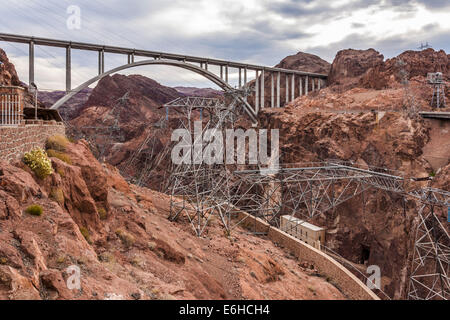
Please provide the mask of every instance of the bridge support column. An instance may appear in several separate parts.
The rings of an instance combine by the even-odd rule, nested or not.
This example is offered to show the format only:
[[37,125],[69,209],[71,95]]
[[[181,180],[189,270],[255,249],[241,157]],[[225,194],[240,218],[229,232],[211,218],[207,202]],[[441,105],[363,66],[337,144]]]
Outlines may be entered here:
[[291,101],[294,101],[295,97],[295,74],[292,74],[291,83]]
[[242,70],[243,69],[239,68],[239,89],[243,88],[242,87]]
[[29,44],[29,83],[30,87],[32,82],[33,84],[35,81],[34,77],[35,73],[34,60],[34,41],[31,41]]
[[309,77],[307,76],[306,75],[305,84],[305,94],[307,97],[308,93],[309,87],[308,81]]
[[99,71],[99,75],[103,74],[104,72],[104,50],[100,50],[99,52],[98,63]]
[[285,95],[286,97],[284,106],[288,104],[289,100],[289,77],[287,73],[286,76],[286,86]]
[[69,47],[66,47],[66,91],[67,93],[71,91],[71,46],[67,46]]
[[223,67],[221,64],[220,69],[220,77],[223,81]]
[[[245,67],[244,70],[244,86],[247,86],[247,67]],[[247,97],[246,95],[244,100],[247,102]]]
[[225,68],[225,82],[229,83],[228,82],[228,65],[226,65]]
[[259,111],[259,82],[258,75],[259,77],[259,72],[260,71],[256,70],[255,88],[255,110],[257,114]]
[[264,109],[265,107],[265,73],[264,68],[261,72],[261,109]]
[[302,80],[303,82],[301,75],[299,78],[299,96],[302,96],[303,95],[303,91]]
[[131,64],[135,62],[134,55],[134,53],[130,53],[132,54],[128,54],[128,64]]
[[280,84],[281,74],[282,73],[278,72],[277,77],[277,108],[280,108],[280,98],[281,94],[280,89]]
[[271,72],[271,108],[274,108],[274,72]]
[[206,60],[205,65],[205,70],[208,70],[208,63]]

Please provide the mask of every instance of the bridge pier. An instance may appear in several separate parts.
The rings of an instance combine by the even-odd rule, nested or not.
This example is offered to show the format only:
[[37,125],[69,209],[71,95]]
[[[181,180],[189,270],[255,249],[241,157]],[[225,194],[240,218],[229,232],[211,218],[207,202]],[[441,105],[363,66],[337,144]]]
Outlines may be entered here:
[[271,108],[274,108],[274,72],[271,72]]
[[134,55],[134,53],[130,53],[132,54],[128,54],[128,64],[131,64],[135,62]]
[[100,50],[98,53],[98,66],[99,72],[98,70],[99,75],[100,75],[104,73],[104,50]]
[[29,84],[31,87],[31,84],[35,82],[34,75],[35,75],[34,56],[34,42],[32,39],[29,44]]
[[225,68],[225,82],[229,83],[228,82],[228,65],[226,65]]
[[280,108],[280,95],[281,97],[280,88],[280,82],[281,74],[282,73],[278,72],[277,77],[277,108]]
[[287,104],[289,100],[289,76],[290,75],[286,74],[286,83],[285,102],[284,106],[287,105]]
[[307,76],[306,75],[305,84],[305,94],[307,97],[309,88],[308,85],[309,87],[308,81],[309,77]]
[[295,97],[295,76],[296,75],[292,74],[291,79],[291,101],[294,101]]
[[259,71],[257,70],[254,72],[256,73],[255,86],[255,110],[257,114],[259,111],[259,81],[258,77],[259,75]]
[[69,47],[66,47],[66,92],[70,92],[71,90],[71,46],[67,46]]
[[265,73],[264,69],[262,69],[261,74],[261,109],[264,109],[265,107]]
[[[244,69],[244,86],[247,86],[247,66],[245,66]],[[247,96],[245,96],[244,99],[245,102],[247,102]]]
[[302,80],[303,82],[301,75],[299,78],[299,95],[300,97],[303,95],[303,91]]
[[238,69],[239,71],[238,70],[239,74],[239,84],[238,88],[241,89],[242,87],[242,70],[241,68]]

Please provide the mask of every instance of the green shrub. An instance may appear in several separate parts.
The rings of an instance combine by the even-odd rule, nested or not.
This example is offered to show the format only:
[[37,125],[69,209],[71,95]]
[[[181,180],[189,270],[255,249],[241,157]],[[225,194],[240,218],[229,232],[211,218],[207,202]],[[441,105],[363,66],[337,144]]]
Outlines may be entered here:
[[41,206],[37,205],[31,205],[24,211],[28,214],[35,216],[41,216],[43,213],[43,208]]
[[106,220],[107,218],[107,214],[106,210],[102,207],[98,207],[97,210],[99,214],[100,219],[102,220]]
[[66,149],[70,142],[69,141],[65,136],[61,135],[56,135],[47,139],[46,145],[46,149],[52,149],[57,151],[62,152],[66,151]]
[[53,173],[52,164],[51,166],[51,161],[48,157],[45,151],[39,148],[36,148],[29,152],[24,155],[24,162],[36,175],[40,179],[44,179]]
[[68,164],[72,164],[72,162],[71,158],[68,154],[51,149],[50,148],[47,152],[48,157],[52,157],[57,158],[64,162]]
[[88,229],[84,227],[81,227],[79,228],[81,233],[84,237],[88,243],[91,243],[90,234]]
[[50,194],[50,198],[56,201],[61,207],[64,206],[65,199],[63,190],[60,188],[53,188]]

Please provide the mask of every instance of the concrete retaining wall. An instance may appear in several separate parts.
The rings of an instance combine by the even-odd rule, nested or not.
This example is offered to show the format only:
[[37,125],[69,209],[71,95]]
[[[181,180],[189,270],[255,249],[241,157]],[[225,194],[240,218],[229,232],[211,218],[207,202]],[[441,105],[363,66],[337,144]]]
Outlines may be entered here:
[[65,126],[61,123],[53,122],[36,121],[36,124],[30,124],[13,127],[4,127],[0,126],[0,160],[4,160],[9,161],[22,159],[23,155],[28,152],[37,147],[44,148],[47,139],[52,136],[60,134],[61,135],[65,135]]
[[360,300],[380,300],[377,295],[372,292],[369,288],[347,269],[335,260],[321,251],[276,228],[272,227],[263,220],[254,217],[244,212],[239,212],[239,219],[243,219],[242,225],[252,230],[256,227],[256,232],[262,232],[267,233],[268,238],[292,252],[299,260],[308,262],[314,265],[320,273],[330,279],[349,299]]

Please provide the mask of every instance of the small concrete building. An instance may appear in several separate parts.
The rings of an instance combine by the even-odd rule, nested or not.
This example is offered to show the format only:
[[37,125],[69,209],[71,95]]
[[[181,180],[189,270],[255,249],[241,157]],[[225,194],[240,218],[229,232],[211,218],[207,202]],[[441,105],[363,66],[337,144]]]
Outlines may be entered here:
[[321,244],[325,244],[325,229],[314,225],[292,216],[288,215],[283,215],[285,216],[281,216],[281,229],[285,232],[314,247],[320,250],[321,248]]

